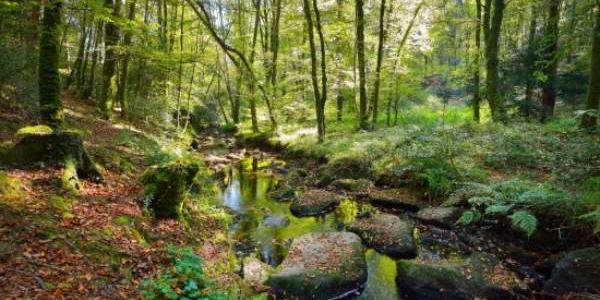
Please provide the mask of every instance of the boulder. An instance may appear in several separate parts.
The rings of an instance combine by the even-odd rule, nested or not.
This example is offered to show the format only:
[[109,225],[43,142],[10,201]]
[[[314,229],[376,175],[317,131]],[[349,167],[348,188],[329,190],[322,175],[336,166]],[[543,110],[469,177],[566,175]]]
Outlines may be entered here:
[[258,292],[264,291],[268,289],[265,284],[269,276],[270,272],[272,272],[272,267],[265,263],[254,257],[247,257],[243,259],[243,278]]
[[295,239],[292,243],[287,257],[268,279],[267,283],[271,288],[277,299],[327,299],[340,298],[346,295],[350,295],[362,289],[367,279],[367,267],[362,244],[360,239],[356,234],[348,232],[332,232],[330,233],[315,233],[307,234]]
[[319,170],[319,180],[318,185],[325,187],[335,180],[341,178],[359,179],[364,178],[373,178],[374,176],[372,169],[372,165],[370,161],[364,159],[353,157],[343,157],[331,161]]
[[285,227],[289,225],[290,221],[288,217],[281,215],[269,215],[264,217],[263,221],[263,225],[267,226],[268,227]]
[[396,281],[402,295],[407,299],[421,299],[425,300],[434,299],[464,300],[477,299],[486,299],[490,300],[511,299],[516,295],[510,290],[523,288],[524,284],[520,281],[516,275],[499,264],[496,259],[489,255],[477,253],[467,259],[455,261],[438,260],[430,261],[408,260],[399,260],[397,264],[397,276]]
[[394,215],[381,213],[364,218],[359,218],[349,225],[348,230],[357,233],[366,245],[373,248],[379,252],[398,258],[414,258],[416,255],[416,248],[413,236],[414,225]]
[[374,188],[373,182],[367,179],[350,179],[344,178],[346,179],[337,179],[332,182],[330,186],[334,189],[348,192],[357,193],[367,193]]
[[288,183],[287,181],[279,181],[272,189],[269,193],[268,196],[274,200],[281,201],[290,201],[295,198],[296,194],[296,188]]
[[331,211],[339,205],[341,198],[337,194],[322,190],[309,190],[299,194],[297,198],[292,203],[290,207],[292,213],[297,216],[313,216],[323,214]]
[[544,286],[544,290],[549,293],[559,294],[572,293],[593,293],[600,294],[600,248],[584,248],[567,253],[562,259],[560,259],[553,269],[550,279]]
[[429,208],[424,208],[418,211],[416,217],[420,220],[437,226],[449,228],[453,226],[457,220],[461,217],[463,210],[459,208],[455,207],[431,207]]
[[188,193],[196,175],[201,168],[200,164],[187,162],[174,162],[168,164],[149,167],[141,177],[141,181],[144,186],[142,201],[153,211],[155,217],[160,219],[165,218],[178,218],[181,213],[181,208],[183,201]]
[[422,204],[418,199],[414,193],[404,189],[386,189],[388,190],[372,191],[368,196],[369,202],[374,205],[386,207],[391,208],[396,208],[405,210],[410,211],[418,211]]

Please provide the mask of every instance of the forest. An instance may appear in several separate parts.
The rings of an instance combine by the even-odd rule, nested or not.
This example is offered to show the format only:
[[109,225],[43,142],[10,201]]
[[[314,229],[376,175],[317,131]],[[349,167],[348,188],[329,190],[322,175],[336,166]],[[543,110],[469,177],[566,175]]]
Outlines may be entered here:
[[0,0],[0,299],[319,299],[425,300],[450,299],[600,299],[600,0]]

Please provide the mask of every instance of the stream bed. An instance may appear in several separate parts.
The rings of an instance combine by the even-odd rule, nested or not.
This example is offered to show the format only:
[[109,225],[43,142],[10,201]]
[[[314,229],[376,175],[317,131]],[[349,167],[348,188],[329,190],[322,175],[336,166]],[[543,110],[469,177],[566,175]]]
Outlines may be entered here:
[[[336,209],[326,215],[311,217],[296,217],[290,211],[290,202],[283,202],[270,198],[269,193],[280,179],[280,175],[276,174],[269,168],[252,170],[251,166],[255,167],[264,163],[255,159],[254,161],[243,161],[239,164],[231,166],[227,169],[220,201],[234,216],[234,222],[229,227],[229,236],[234,242],[236,252],[241,262],[245,256],[255,256],[264,262],[274,267],[281,263],[285,257],[292,240],[304,234],[320,232],[344,231],[347,225],[351,223],[366,205],[350,199],[344,199]],[[361,294],[350,297],[356,299],[399,299],[400,295],[396,283],[396,260],[369,248],[365,248],[365,254],[368,270],[368,280]],[[443,247],[443,240],[430,240],[428,244],[419,244],[419,257],[447,257],[456,254],[461,251],[449,251]],[[423,239],[426,243],[428,239],[426,235]]]

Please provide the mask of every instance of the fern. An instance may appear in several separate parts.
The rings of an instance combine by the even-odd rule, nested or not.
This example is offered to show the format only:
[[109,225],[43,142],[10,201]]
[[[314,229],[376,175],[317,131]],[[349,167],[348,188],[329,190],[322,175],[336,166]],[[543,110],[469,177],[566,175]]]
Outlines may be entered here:
[[594,233],[600,233],[600,206],[597,206],[595,210],[585,214],[578,218],[590,221],[595,222],[595,226]]
[[486,216],[487,215],[501,215],[503,216],[508,214],[514,206],[513,204],[505,204],[507,205],[499,204],[495,204],[497,205],[488,206],[485,211]]
[[529,237],[536,231],[538,223],[537,218],[533,215],[527,211],[519,210],[509,216],[511,223],[514,228],[523,232]]
[[464,226],[467,226],[473,223],[477,222],[481,219],[481,215],[479,211],[474,210],[470,210],[465,212],[464,212],[461,217],[457,220],[456,224]]

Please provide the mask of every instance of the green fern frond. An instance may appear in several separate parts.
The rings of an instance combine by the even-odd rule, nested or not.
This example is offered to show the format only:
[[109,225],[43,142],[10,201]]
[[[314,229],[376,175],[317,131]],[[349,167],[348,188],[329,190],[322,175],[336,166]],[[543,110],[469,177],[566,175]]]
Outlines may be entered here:
[[520,210],[513,213],[509,218],[511,219],[511,223],[514,228],[523,232],[529,237],[536,231],[538,223],[537,218],[533,215],[527,211]]

